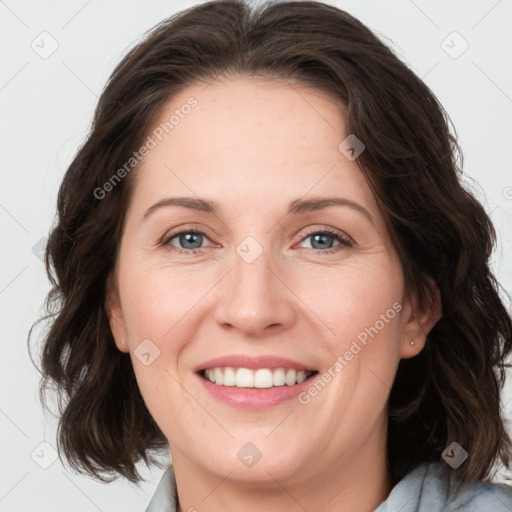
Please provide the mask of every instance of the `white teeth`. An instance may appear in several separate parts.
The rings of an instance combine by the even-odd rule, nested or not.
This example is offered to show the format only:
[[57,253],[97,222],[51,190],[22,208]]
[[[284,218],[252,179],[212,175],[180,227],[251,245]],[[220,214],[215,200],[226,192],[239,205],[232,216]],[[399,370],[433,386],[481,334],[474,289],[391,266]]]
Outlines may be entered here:
[[223,384],[225,386],[235,386],[236,384],[236,376],[235,372],[233,368],[228,367],[224,369]]
[[284,369],[280,368],[273,371],[273,382],[274,386],[281,386],[285,385],[286,381],[286,375]]
[[300,383],[306,380],[307,377],[306,372],[307,371],[300,371],[296,373],[298,374],[297,375],[296,380],[297,378],[297,383]]
[[[236,387],[254,387],[254,376],[252,371],[248,369],[244,368],[239,368],[236,373],[236,384],[235,382]],[[215,383],[218,383],[217,379]]]
[[215,368],[214,370],[215,382],[220,385],[223,385],[223,373],[221,368]]
[[271,369],[258,369],[254,375],[254,387],[261,388],[269,388],[273,386],[273,377]]
[[204,370],[204,377],[217,385],[232,386],[240,388],[251,388],[253,387],[262,389],[286,385],[291,386],[305,381],[313,372],[303,370],[297,371],[293,369],[286,370],[283,368],[272,369],[264,368],[253,370],[245,368],[219,367]]
[[296,371],[292,369],[291,369],[287,371],[285,381],[287,385],[294,385],[296,382]]

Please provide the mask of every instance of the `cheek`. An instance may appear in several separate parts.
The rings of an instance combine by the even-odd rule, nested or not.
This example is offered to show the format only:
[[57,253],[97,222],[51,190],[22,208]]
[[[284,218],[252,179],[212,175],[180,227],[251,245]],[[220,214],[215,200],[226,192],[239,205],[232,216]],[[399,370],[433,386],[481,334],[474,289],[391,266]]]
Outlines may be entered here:
[[154,417],[159,418],[159,402],[165,396],[180,397],[179,387],[172,377],[178,375],[178,366],[181,351],[186,347],[190,340],[190,328],[188,322],[201,290],[193,291],[195,287],[190,287],[190,273],[188,281],[185,277],[174,274],[172,278],[164,271],[155,267],[145,268],[142,272],[138,269],[132,273],[127,266],[124,275],[124,288],[122,288],[123,312],[127,330],[132,364],[141,393]]
[[389,259],[382,256],[374,258],[370,265],[367,259],[363,267],[355,262],[331,273],[328,279],[320,281],[319,286],[302,288],[304,301],[327,328],[322,329],[326,334],[321,340],[326,362],[325,369],[342,377],[336,381],[345,383],[334,393],[343,400],[348,398],[345,393],[349,390],[353,397],[357,395],[362,403],[367,403],[372,395],[378,403],[391,387],[400,355],[400,333],[403,293],[402,278],[397,266]]
[[204,317],[204,297],[216,281],[215,277],[206,272],[195,272],[189,268],[177,269],[159,264],[149,265],[142,267],[125,267],[122,281],[123,311],[127,328],[133,367],[140,390],[152,414],[158,422],[162,413],[167,414],[168,407],[164,407],[164,403],[174,402],[174,408],[179,407],[184,397],[178,381],[183,370],[183,352],[197,337],[198,321]]
[[208,288],[207,276],[201,276],[190,269],[178,272],[156,266],[144,268],[141,272],[139,268],[136,273],[130,274],[138,276],[127,279],[124,292],[126,300],[123,304],[128,330],[134,342],[142,338],[149,338],[154,339],[155,343],[160,344],[165,340],[172,339],[178,342],[182,338],[178,334],[186,324],[187,318],[198,304],[202,296]]
[[336,345],[355,338],[376,323],[379,331],[389,333],[396,328],[397,307],[393,308],[393,304],[401,302],[403,293],[402,278],[390,260],[380,257],[371,262],[365,261],[363,265],[355,261],[349,265],[323,272],[322,276],[319,272],[318,279],[310,277],[296,281],[297,294],[303,301],[322,322],[328,334],[326,338]]
[[189,320],[193,315],[194,304],[198,303],[198,298],[186,279],[175,274],[171,280],[169,273],[155,268],[150,268],[138,273],[136,278],[129,279],[126,284],[125,293],[126,302],[123,306],[129,334],[131,359],[134,371],[141,394],[151,415],[162,429],[167,432],[169,424],[173,424],[174,419],[172,411],[182,410],[187,404],[186,396],[179,382],[180,378],[179,365],[182,352],[192,339]]
[[[348,346],[352,340],[357,339],[364,343],[365,332],[371,340],[370,328],[376,324],[381,339],[395,331],[398,321],[389,322],[382,328],[381,315],[386,315],[385,321],[391,317],[385,313],[398,301],[402,300],[402,277],[391,259],[384,252],[368,257],[357,258],[336,267],[319,265],[307,271],[294,265],[282,271],[293,292],[289,299],[304,320],[315,325],[322,344],[333,349],[338,354]],[[174,351],[185,345],[191,330],[191,322],[195,325],[216,307],[214,303],[206,298],[223,272],[216,266],[193,269],[185,265],[181,268],[171,268],[161,264],[148,265],[141,268],[125,269],[125,283],[123,307],[132,344],[138,343],[148,337],[168,353],[170,343]]]

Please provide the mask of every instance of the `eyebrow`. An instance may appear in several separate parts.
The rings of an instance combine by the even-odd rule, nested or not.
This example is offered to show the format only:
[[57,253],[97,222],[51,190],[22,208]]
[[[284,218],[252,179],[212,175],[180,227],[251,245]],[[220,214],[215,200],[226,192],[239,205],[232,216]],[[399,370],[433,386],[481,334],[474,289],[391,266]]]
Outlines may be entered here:
[[[287,214],[296,214],[320,210],[329,207],[337,206],[342,207],[349,207],[362,214],[373,224],[373,218],[368,210],[358,203],[348,199],[340,197],[315,197],[307,199],[300,198],[291,201],[288,206]],[[208,200],[195,197],[169,197],[161,200],[150,207],[144,214],[142,220],[146,219],[155,211],[163,207],[174,206],[182,207],[207,213],[217,215],[217,206],[215,202]]]

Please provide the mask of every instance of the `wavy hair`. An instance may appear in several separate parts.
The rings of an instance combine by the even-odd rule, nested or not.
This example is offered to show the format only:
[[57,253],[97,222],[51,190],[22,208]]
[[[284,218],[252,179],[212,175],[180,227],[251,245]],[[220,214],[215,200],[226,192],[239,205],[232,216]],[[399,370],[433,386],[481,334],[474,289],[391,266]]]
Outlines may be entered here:
[[313,87],[341,101],[347,132],[354,134],[367,146],[357,161],[382,210],[401,261],[407,291],[415,294],[422,305],[432,305],[429,281],[438,285],[442,303],[442,316],[428,335],[424,349],[414,358],[401,360],[389,398],[387,453],[389,474],[395,483],[420,462],[437,459],[452,441],[458,442],[470,456],[455,472],[462,481],[487,479],[495,462],[511,467],[511,441],[500,415],[500,390],[505,380],[505,359],[512,349],[512,323],[489,265],[496,235],[487,213],[462,182],[462,155],[455,136],[450,133],[450,119],[430,89],[365,25],[339,8],[313,1],[268,2],[251,7],[241,0],[214,0],[182,11],[158,25],[118,63],[101,94],[88,136],[67,169],[58,192],[57,217],[51,229],[45,255],[46,270],[52,286],[45,300],[48,325],[42,345],[40,395],[44,407],[51,384],[59,396],[58,448],[73,468],[103,481],[120,475],[135,483],[141,479],[135,463],[158,463],[154,455],[169,444],[150,414],[139,391],[129,356],[116,348],[106,313],[106,284],[113,271],[137,168],[118,183],[104,200],[95,193],[134,155],[163,103],[192,83],[239,76],[276,78]]

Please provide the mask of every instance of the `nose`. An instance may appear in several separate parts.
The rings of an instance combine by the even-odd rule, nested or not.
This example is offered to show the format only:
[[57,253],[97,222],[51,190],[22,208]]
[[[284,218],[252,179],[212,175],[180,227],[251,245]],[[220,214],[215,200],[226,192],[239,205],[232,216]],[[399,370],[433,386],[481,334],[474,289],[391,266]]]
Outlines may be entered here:
[[232,269],[220,284],[218,299],[215,316],[217,322],[223,329],[237,331],[240,336],[255,338],[261,338],[267,336],[271,331],[273,335],[281,330],[289,328],[295,318],[294,295],[286,283],[286,273],[275,259],[271,257],[270,251],[263,250],[261,254],[255,261],[249,262],[237,253],[234,258],[234,264]]

